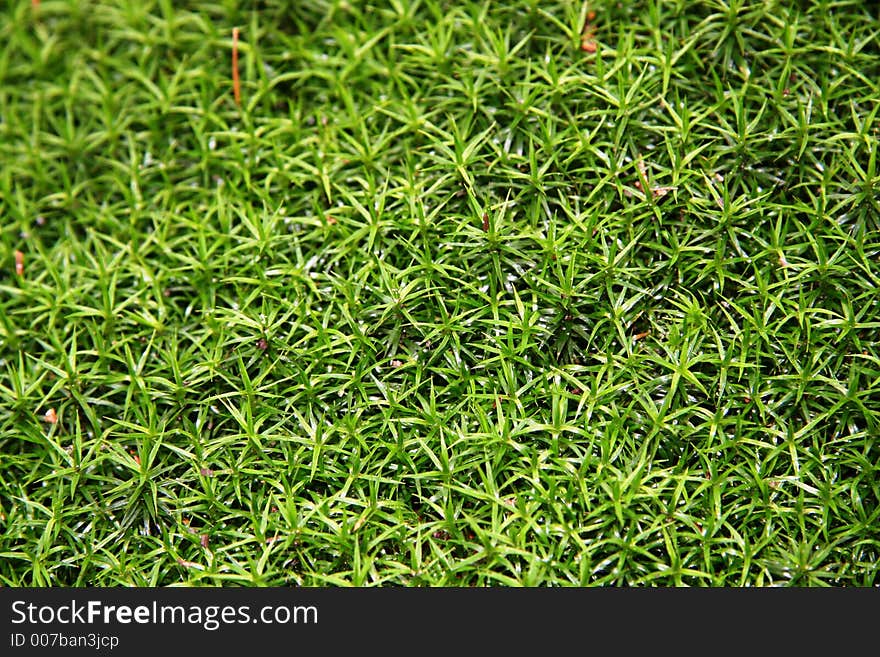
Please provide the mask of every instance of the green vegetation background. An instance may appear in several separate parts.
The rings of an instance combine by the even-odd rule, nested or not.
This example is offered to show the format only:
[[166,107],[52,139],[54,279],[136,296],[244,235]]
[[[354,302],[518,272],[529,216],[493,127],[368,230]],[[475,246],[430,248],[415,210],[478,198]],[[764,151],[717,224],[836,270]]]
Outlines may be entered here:
[[[5,585],[876,585],[880,544],[880,343],[878,170],[880,32],[874,3],[839,1],[443,2],[439,0],[242,2],[18,0],[0,9],[0,578]],[[240,28],[241,107],[234,101],[231,73],[232,27]]]

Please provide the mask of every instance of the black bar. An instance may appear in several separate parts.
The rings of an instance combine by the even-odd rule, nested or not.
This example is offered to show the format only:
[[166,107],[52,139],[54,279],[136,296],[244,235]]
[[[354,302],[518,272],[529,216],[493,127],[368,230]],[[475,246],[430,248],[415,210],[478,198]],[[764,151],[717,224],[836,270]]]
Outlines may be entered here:
[[282,650],[282,654],[330,653],[379,650],[385,654],[506,654],[560,652],[580,647],[585,652],[652,650],[679,643],[676,652],[702,646],[704,651],[753,643],[761,654],[770,649],[784,649],[787,655],[800,642],[813,649],[824,640],[832,642],[838,654],[849,643],[866,647],[873,642],[880,595],[879,589],[637,589],[583,588],[541,589],[365,588],[360,589],[276,588],[0,588],[0,655],[33,654],[190,654],[193,650],[248,655],[244,651]]

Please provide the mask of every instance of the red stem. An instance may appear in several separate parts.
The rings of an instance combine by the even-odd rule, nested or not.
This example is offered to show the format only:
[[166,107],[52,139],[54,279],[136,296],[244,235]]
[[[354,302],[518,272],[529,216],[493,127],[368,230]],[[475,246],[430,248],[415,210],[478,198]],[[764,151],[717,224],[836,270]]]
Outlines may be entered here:
[[233,45],[232,54],[232,69],[233,89],[235,101],[237,105],[241,106],[241,100],[240,83],[238,65],[238,49],[239,27],[234,27],[232,34]]

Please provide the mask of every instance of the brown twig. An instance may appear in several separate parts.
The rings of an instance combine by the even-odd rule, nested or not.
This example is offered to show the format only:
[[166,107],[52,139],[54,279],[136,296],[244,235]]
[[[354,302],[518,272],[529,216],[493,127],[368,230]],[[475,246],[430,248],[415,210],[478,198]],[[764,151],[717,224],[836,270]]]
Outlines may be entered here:
[[[645,194],[645,190],[642,184],[642,178],[648,183],[648,187],[653,198],[661,198],[671,191],[674,191],[678,188],[674,186],[654,186],[650,184],[647,169],[640,154],[636,162],[640,178],[633,185],[636,189]],[[628,191],[626,195],[631,195]]]
[[592,23],[596,16],[596,11],[589,11],[586,16],[586,19],[582,30],[581,39],[581,50],[590,53],[595,53],[597,49],[597,45],[595,39],[595,29]]
[[24,277],[24,252],[17,250],[14,252],[15,266],[15,273],[20,277]]
[[232,33],[232,74],[234,98],[237,105],[241,106],[241,99],[240,82],[238,66],[238,51],[239,29],[238,27],[234,27]]

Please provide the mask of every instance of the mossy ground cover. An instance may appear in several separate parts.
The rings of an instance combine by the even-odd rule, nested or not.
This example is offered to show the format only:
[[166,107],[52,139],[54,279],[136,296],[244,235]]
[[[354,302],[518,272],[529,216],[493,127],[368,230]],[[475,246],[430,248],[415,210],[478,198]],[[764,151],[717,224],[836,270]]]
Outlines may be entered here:
[[[435,0],[176,3],[169,0],[13,0],[0,9],[0,576],[4,585],[529,585],[877,585],[880,553],[880,173],[880,25],[874,3],[847,1],[444,2]],[[236,27],[241,103],[236,103],[231,64]]]

